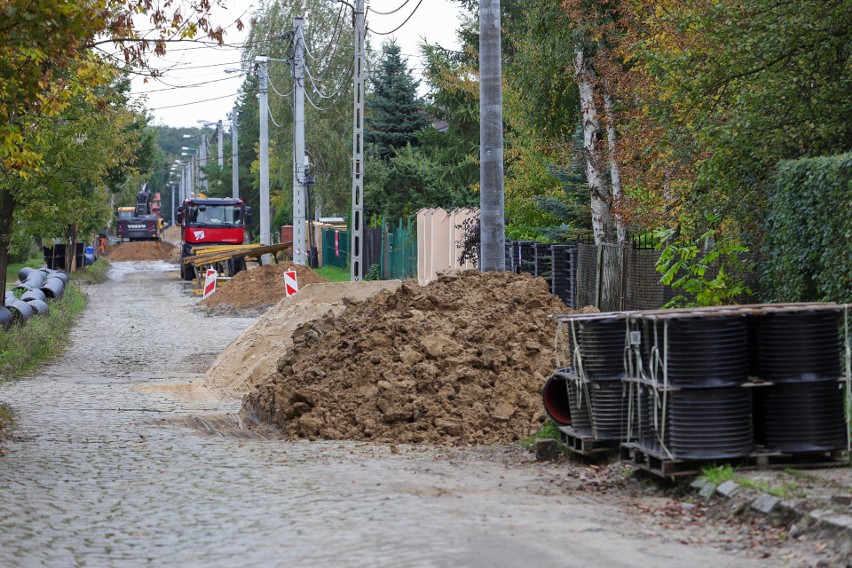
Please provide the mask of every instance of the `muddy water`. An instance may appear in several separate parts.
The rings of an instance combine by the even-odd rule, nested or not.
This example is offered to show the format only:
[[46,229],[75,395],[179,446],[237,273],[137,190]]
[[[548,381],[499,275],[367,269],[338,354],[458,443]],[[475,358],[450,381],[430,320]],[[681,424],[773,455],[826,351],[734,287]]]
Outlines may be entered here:
[[[90,304],[75,330],[64,356],[34,376],[0,386],[0,399],[13,409],[18,425],[0,462],[0,566],[340,566],[387,567],[604,566],[765,565],[756,558],[703,544],[681,544],[695,540],[679,529],[666,530],[631,513],[628,499],[617,491],[592,493],[566,473],[566,466],[528,464],[497,450],[373,446],[359,443],[295,442],[259,438],[231,426],[239,401],[184,400],[155,387],[201,379],[206,363],[253,320],[209,317],[188,308],[197,298],[188,294],[173,265],[158,263],[118,263],[110,282],[89,288]],[[724,540],[724,528],[700,527],[701,538]]]

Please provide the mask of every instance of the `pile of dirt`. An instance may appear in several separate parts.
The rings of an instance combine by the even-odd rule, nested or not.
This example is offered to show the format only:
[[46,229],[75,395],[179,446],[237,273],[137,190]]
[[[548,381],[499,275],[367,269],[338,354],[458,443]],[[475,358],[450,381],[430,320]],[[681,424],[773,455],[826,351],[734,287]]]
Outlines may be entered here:
[[278,371],[243,399],[243,412],[277,424],[285,435],[296,438],[352,439],[386,442],[452,444],[492,444],[524,439],[539,428],[544,419],[540,390],[554,365],[553,341],[557,325],[546,316],[570,311],[558,298],[550,294],[544,280],[522,274],[467,271],[444,275],[424,288],[408,280],[393,294],[384,294],[332,316],[302,326],[293,333],[293,346],[278,363]]
[[207,371],[201,386],[214,396],[223,398],[242,397],[263,380],[276,372],[278,359],[293,345],[293,332],[307,324],[328,315],[337,315],[350,305],[361,303],[381,292],[397,290],[401,281],[377,281],[373,282],[345,282],[308,284],[294,296],[283,299],[269,310],[224,349]]
[[288,270],[295,270],[297,274],[297,281],[300,288],[310,284],[327,282],[327,280],[317,274],[309,267],[288,262],[276,265],[269,265],[255,268],[237,273],[232,279],[218,288],[214,294],[201,301],[198,305],[208,308],[214,308],[220,306],[228,306],[240,310],[266,308],[275,304],[285,297],[284,272]]
[[108,259],[115,262],[122,261],[178,261],[180,256],[180,250],[172,244],[167,242],[147,241],[136,241],[134,242],[125,242],[108,246],[105,252]]

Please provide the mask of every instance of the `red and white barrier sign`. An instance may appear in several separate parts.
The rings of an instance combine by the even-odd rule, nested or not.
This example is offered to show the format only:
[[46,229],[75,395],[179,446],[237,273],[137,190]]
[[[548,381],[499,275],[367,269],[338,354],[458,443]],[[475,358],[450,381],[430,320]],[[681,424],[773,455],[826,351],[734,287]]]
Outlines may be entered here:
[[203,299],[205,299],[214,293],[216,288],[217,272],[213,269],[208,269],[206,273],[205,283],[204,286]]
[[298,292],[297,274],[295,270],[288,270],[284,272],[285,293],[288,298]]

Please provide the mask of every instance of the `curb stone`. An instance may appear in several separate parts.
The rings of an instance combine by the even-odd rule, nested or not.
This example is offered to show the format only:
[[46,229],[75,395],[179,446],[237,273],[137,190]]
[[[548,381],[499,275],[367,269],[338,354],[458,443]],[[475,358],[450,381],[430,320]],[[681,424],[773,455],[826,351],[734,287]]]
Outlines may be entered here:
[[745,491],[743,487],[733,480],[727,481],[717,486],[704,479],[695,479],[689,486],[707,501],[716,494],[726,499],[738,501],[736,509],[741,511],[748,509],[776,522],[789,525],[791,534],[797,536],[809,533],[814,534],[821,538],[830,539],[837,551],[843,554],[852,554],[852,515],[826,509],[807,510],[803,503],[782,500],[768,493],[759,493],[755,497],[753,492]]

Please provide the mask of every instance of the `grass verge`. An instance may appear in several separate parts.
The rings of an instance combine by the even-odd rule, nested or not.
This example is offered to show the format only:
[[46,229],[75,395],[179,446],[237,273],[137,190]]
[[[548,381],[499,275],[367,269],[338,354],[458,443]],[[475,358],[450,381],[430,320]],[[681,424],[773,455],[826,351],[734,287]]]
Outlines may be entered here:
[[314,270],[315,272],[327,280],[333,282],[348,282],[351,278],[350,272],[348,269],[340,268],[329,265]]
[[86,267],[82,270],[78,270],[70,275],[71,279],[77,281],[92,284],[103,283],[107,278],[107,273],[111,265],[108,261],[101,257],[98,257],[94,263]]
[[50,310],[48,314],[30,319],[25,325],[16,325],[5,331],[0,331],[0,381],[28,373],[45,361],[59,353],[66,343],[69,331],[86,304],[86,298],[77,284],[70,282],[61,299],[49,302]]

